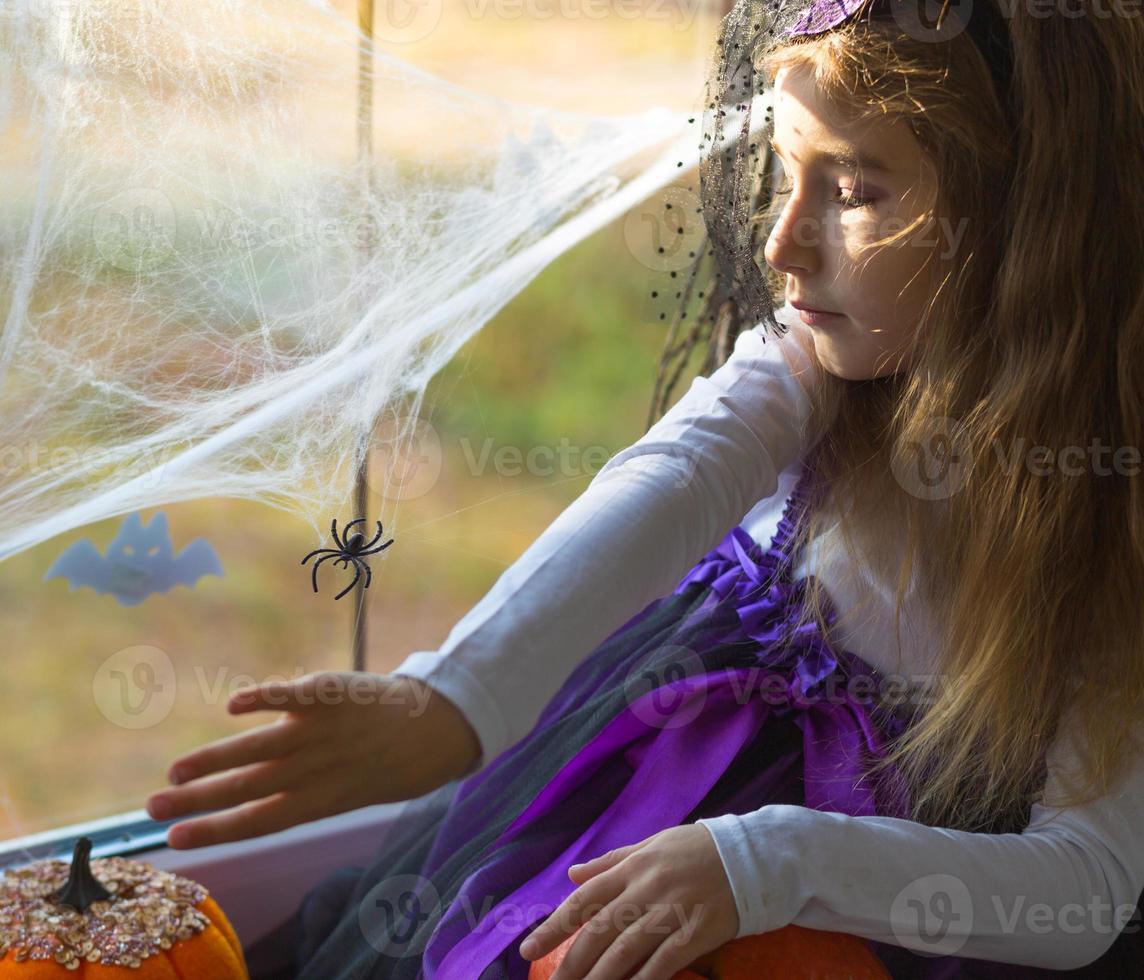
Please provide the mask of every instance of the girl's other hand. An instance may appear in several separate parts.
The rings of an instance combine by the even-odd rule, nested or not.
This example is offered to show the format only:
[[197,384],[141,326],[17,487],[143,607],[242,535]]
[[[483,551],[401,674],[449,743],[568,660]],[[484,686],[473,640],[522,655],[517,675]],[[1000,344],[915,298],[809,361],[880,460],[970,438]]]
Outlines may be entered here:
[[273,682],[234,692],[226,705],[231,715],[263,710],[281,712],[274,722],[208,744],[174,761],[168,779],[178,787],[150,795],[146,809],[154,819],[164,820],[205,809],[222,811],[171,826],[167,845],[177,849],[194,848],[260,836],[364,806],[415,798],[469,772],[481,755],[477,736],[456,705],[418,678],[358,672],[321,671],[290,681]]
[[666,829],[638,843],[614,850],[568,871],[572,880],[582,883],[523,942],[519,951],[526,960],[541,959],[587,922],[552,976],[554,980],[620,980],[636,975],[642,980],[668,980],[702,956],[736,937],[739,912],[712,836],[702,825],[690,824]]

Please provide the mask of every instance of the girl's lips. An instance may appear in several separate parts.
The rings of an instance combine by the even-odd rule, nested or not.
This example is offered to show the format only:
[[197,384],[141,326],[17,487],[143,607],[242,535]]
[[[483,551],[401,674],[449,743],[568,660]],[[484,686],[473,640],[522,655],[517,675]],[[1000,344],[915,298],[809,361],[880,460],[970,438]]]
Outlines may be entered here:
[[842,314],[808,310],[809,309],[799,309],[799,316],[802,321],[808,325],[817,326],[829,325],[833,323],[842,316]]
[[804,311],[814,313],[818,313],[838,315],[835,311],[829,311],[822,308],[817,308],[811,307],[807,304],[795,303],[791,300],[790,305],[800,311]]

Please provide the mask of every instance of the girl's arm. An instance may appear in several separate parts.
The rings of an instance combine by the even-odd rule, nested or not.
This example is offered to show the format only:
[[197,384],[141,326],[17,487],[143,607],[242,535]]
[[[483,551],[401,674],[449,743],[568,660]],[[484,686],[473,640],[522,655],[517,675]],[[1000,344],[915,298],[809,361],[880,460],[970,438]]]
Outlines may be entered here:
[[727,361],[708,378],[697,377],[682,398],[634,444],[615,455],[603,466],[585,490],[499,578],[487,595],[457,623],[439,650],[414,652],[392,673],[420,677],[458,706],[475,731],[483,751],[468,772],[475,772],[530,731],[542,710],[579,663],[607,637],[655,599],[671,593],[683,575],[759,501],[777,492],[779,473],[798,460],[806,450],[810,392],[822,377],[806,328],[788,306],[777,312],[791,328],[781,338],[763,337],[761,326],[741,332]]
[[[1088,805],[1061,810],[1034,804],[1029,825],[1022,833],[996,834],[957,831],[889,817],[847,815],[788,805],[769,805],[742,816],[732,814],[696,821],[711,831],[737,901],[740,936],[769,931],[791,923],[810,928],[851,933],[932,955],[947,955],[1057,969],[1088,966],[1106,952],[1133,913],[1144,886],[1144,754],[1140,754],[1117,790]],[[1047,800],[1055,799],[1063,743],[1059,738],[1050,754]],[[1141,929],[1139,920],[1127,928]]]

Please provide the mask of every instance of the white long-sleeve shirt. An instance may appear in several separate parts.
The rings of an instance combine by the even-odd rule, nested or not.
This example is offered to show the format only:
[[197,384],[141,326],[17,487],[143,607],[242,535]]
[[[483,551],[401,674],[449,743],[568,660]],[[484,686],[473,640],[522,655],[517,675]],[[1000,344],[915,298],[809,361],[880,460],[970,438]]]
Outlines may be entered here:
[[[486,596],[456,624],[439,651],[415,651],[392,673],[420,677],[458,706],[475,729],[483,751],[474,773],[530,731],[546,703],[598,644],[652,601],[673,591],[681,578],[737,524],[768,547],[808,446],[809,390],[820,376],[797,312],[788,306],[777,312],[789,333],[763,341],[761,326],[741,332],[727,361],[708,378],[696,378],[687,392],[639,441],[610,458],[583,492],[500,577]],[[1144,755],[1116,791],[1093,803],[1062,810],[1033,805],[1029,825],[1022,833],[994,834],[957,831],[884,816],[854,816],[780,804],[697,821],[711,833],[736,901],[739,937],[790,925],[850,933],[920,951],[1060,969],[1086,966],[1106,951],[1131,915],[1144,885]],[[856,579],[842,566],[818,566],[812,546],[793,572],[818,575],[838,613],[833,639],[880,670],[922,676],[935,670],[925,614],[907,605],[899,642],[891,642],[893,586]],[[1071,748],[1063,735],[1048,752],[1048,783]]]

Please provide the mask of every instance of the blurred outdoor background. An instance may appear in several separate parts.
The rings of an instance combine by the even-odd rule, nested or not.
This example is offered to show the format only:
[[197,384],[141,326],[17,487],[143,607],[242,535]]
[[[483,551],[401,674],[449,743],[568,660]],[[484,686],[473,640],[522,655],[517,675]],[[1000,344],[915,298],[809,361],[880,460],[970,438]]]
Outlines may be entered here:
[[[3,637],[4,695],[0,723],[0,840],[141,808],[149,794],[162,786],[172,759],[206,742],[274,720],[268,713],[232,719],[224,710],[228,694],[251,683],[324,669],[350,670],[353,595],[332,601],[353,574],[326,561],[315,596],[300,557],[330,541],[315,542],[311,530],[269,506],[218,497],[142,511],[146,523],[160,510],[167,515],[176,554],[198,537],[211,542],[226,573],[153,595],[135,607],[43,576],[51,562],[70,544],[86,537],[104,552],[122,519],[73,530],[0,564],[0,633]],[[440,441],[443,465],[432,485],[404,496],[396,544],[371,562],[368,669],[382,673],[414,651],[437,649],[451,629],[558,514],[583,491],[606,459],[643,435],[666,327],[648,295],[663,278],[636,257],[619,220],[554,262],[481,331],[431,384],[421,413]],[[596,113],[632,113],[660,105],[683,111],[701,108],[703,73],[722,4],[695,0],[643,0],[636,2],[446,0],[438,23],[423,38],[382,48],[456,84],[512,99]],[[93,697],[94,682],[138,646],[160,650],[173,664],[176,683],[163,717],[138,730],[129,725],[131,689],[148,678],[126,678],[122,720]],[[523,462],[532,450],[552,450],[531,468]],[[375,126],[393,124],[379,106]],[[351,16],[357,3],[341,0]]]

